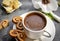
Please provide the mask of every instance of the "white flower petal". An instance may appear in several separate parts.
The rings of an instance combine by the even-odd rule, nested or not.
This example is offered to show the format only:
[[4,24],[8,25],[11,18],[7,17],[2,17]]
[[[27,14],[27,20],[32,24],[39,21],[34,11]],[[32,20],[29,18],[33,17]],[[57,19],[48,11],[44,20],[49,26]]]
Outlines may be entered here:
[[38,2],[39,6],[42,10],[44,12],[45,12],[49,13],[50,9],[46,6],[48,5],[45,5],[40,2]]
[[57,1],[55,0],[50,0],[50,3],[46,6],[48,6],[48,9],[49,7],[51,11],[56,11],[58,7]]
[[32,0],[32,2],[34,6],[34,8],[39,9],[40,8],[38,3],[36,3],[40,1],[41,3],[41,0]]
[[33,3],[35,8],[37,9],[41,8],[43,12],[49,13],[51,11],[56,11],[58,7],[57,1],[55,0],[50,0],[50,3],[46,5],[44,4],[42,4],[42,0],[32,0]]
[[35,8],[37,9],[41,8],[38,6],[40,5],[36,3],[38,2],[35,2],[33,3]]

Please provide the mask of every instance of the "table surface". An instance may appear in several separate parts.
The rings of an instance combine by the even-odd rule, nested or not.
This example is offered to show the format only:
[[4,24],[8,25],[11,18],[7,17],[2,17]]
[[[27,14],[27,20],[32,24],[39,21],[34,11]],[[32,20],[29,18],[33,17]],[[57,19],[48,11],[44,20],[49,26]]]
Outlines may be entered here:
[[[15,41],[15,39],[13,39],[13,38],[9,36],[9,30],[11,30],[13,25],[13,23],[11,21],[13,17],[14,16],[18,16],[23,14],[29,11],[37,10],[33,7],[32,2],[31,0],[20,0],[23,5],[18,9],[14,11],[14,12],[10,14],[6,13],[4,9],[1,5],[2,0],[0,0],[0,20],[7,19],[9,19],[10,22],[9,27],[6,28],[1,30],[0,33],[0,41]],[[53,21],[55,25],[56,29],[56,33],[55,37],[53,41],[60,41],[60,23],[59,23],[55,21]],[[57,11],[53,12],[57,15],[60,16],[60,6]]]

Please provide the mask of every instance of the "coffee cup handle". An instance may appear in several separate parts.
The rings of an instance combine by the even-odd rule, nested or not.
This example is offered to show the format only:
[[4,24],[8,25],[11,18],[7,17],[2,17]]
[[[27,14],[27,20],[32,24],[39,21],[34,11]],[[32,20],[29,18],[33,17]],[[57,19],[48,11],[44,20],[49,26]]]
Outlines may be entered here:
[[[50,33],[44,30],[44,32],[43,32],[43,36],[47,37],[47,38],[51,38],[51,34]],[[46,34],[46,33],[48,33]],[[48,34],[48,35],[47,35]]]
[[[43,34],[41,35],[46,37],[48,38],[51,38],[51,34],[48,32],[44,30]],[[32,40],[35,41],[42,41],[41,38],[41,37],[38,39]],[[47,34],[48,34],[48,35],[47,36]]]

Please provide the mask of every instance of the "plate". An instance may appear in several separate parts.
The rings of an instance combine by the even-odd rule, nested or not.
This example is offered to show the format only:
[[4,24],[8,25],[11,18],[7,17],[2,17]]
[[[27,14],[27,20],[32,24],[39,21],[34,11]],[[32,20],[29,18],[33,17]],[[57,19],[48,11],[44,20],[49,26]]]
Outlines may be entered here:
[[[56,31],[55,26],[52,20],[46,16],[47,20],[47,28],[44,29],[51,34],[51,38],[48,38],[44,36],[41,36],[41,41],[53,41],[54,37],[55,37],[55,33]],[[34,41],[32,39],[26,38],[26,41]],[[26,14],[27,13],[23,14],[22,13],[21,17],[24,17]],[[14,24],[13,29],[16,29],[15,25]]]

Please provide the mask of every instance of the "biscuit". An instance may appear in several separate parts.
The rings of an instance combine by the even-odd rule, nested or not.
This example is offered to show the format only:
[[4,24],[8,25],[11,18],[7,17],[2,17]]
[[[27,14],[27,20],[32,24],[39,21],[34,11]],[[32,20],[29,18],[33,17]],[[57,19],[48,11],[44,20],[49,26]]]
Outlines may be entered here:
[[0,22],[0,30],[3,28]]
[[23,31],[19,30],[15,29],[17,30],[13,29],[15,30],[10,30],[10,33],[9,31],[10,36],[16,38],[19,33],[23,33]]
[[23,30],[23,26],[22,22],[20,22],[16,24],[16,28],[20,30]]
[[5,28],[9,25],[9,21],[7,20],[3,20],[1,23],[3,28]]
[[26,37],[24,33],[19,33],[17,36],[17,40],[20,41],[24,41]]
[[17,36],[17,30],[10,30],[9,35],[12,37],[16,38]]
[[21,30],[16,29],[17,32],[20,33],[25,33],[23,32],[25,31]]
[[12,22],[16,24],[21,21],[22,21],[22,17],[18,16],[14,17],[13,16]]

